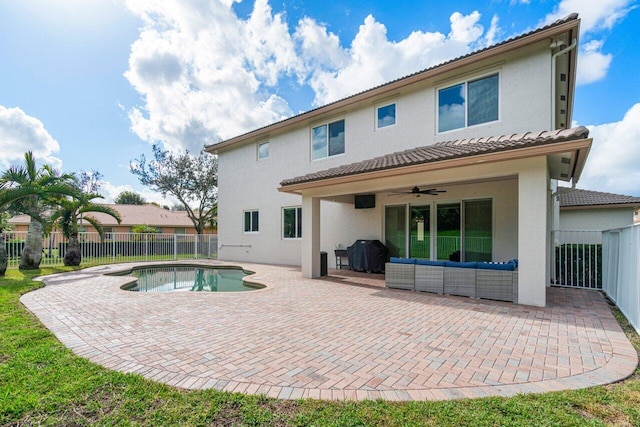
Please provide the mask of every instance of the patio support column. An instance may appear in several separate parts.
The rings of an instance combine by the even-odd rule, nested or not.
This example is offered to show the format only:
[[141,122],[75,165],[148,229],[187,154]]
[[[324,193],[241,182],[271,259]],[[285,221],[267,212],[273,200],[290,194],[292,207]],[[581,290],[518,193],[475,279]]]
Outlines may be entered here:
[[302,198],[302,247],[301,262],[302,276],[306,278],[315,278],[320,277],[320,199],[303,195]]
[[548,218],[548,181],[546,157],[539,157],[528,160],[524,167],[520,169],[518,180],[518,256],[519,260],[518,271],[518,303],[523,304],[543,307],[546,303],[547,266],[548,232],[547,222]]

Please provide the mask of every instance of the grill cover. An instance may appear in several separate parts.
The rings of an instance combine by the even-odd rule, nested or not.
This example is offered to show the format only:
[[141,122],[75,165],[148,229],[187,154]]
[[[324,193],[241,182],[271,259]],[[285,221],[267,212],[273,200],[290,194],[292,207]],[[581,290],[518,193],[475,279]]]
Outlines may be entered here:
[[382,273],[388,256],[388,250],[384,244],[378,240],[357,240],[355,243],[347,248],[347,252],[349,261],[349,265],[351,269],[356,271],[377,272]]

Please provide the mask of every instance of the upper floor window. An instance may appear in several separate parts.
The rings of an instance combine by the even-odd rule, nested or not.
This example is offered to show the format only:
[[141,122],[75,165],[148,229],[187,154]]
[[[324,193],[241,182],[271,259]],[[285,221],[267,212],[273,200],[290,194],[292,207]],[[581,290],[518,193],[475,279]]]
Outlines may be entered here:
[[269,142],[262,142],[264,143],[259,143],[257,147],[257,156],[258,160],[260,160],[265,159],[269,157]]
[[243,212],[244,214],[243,228],[245,233],[257,233],[259,230],[259,210],[249,210]]
[[343,119],[337,121],[325,124],[312,128],[312,160],[315,160],[345,153],[345,121]]
[[396,124],[396,103],[392,103],[387,105],[381,106],[376,108],[376,127],[381,128],[394,125]]
[[438,90],[438,133],[498,120],[499,116],[499,76],[498,73]]
[[302,207],[292,207],[290,208],[283,208],[283,238],[302,238]]

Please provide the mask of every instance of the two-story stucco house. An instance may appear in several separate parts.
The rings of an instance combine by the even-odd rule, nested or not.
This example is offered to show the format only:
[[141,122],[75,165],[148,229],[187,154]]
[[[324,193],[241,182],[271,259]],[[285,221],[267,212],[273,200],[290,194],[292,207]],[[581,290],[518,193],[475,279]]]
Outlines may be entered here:
[[379,239],[389,248],[390,256],[443,259],[504,261],[519,258],[518,303],[545,306],[546,287],[550,282],[550,231],[553,226],[553,196],[558,180],[577,183],[591,144],[586,128],[567,129],[572,117],[579,22],[577,15],[571,16],[517,37],[290,118],[210,146],[206,150],[219,156],[219,259],[228,260],[300,265],[304,278],[320,276],[320,252],[351,244],[358,239]]

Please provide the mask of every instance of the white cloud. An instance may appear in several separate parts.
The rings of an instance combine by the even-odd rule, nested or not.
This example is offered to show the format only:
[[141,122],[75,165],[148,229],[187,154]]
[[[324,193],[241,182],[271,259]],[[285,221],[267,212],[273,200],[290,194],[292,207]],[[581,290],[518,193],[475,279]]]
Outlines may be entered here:
[[287,26],[280,14],[273,14],[266,0],[256,0],[253,12],[247,21],[239,20],[231,8],[231,2],[161,1],[130,1],[126,3],[132,11],[142,17],[145,23],[138,40],[132,44],[128,71],[124,74],[134,88],[144,97],[144,106],[129,111],[133,131],[142,139],[151,142],[163,141],[168,148],[185,148],[197,153],[203,146],[289,116],[291,112],[286,102],[276,94],[267,94],[266,88],[273,88],[280,76],[292,73],[300,65]]
[[586,84],[594,82],[603,79],[606,75],[612,59],[612,54],[603,54],[601,50],[603,42],[599,40],[592,40],[581,47],[578,57],[577,80],[577,85]]
[[25,152],[32,151],[38,163],[48,164],[57,169],[61,169],[62,161],[53,155],[61,150],[58,143],[45,128],[43,123],[36,118],[28,115],[20,108],[8,108],[0,105],[0,167],[5,168],[12,164],[22,164]]
[[142,196],[148,203],[155,202],[162,206],[166,205],[168,206],[172,206],[178,202],[175,198],[168,196],[165,198],[160,194],[147,189],[138,190],[133,188],[131,185],[115,185],[108,181],[100,181],[100,188],[98,191],[103,197],[103,203],[114,203],[115,198],[122,192],[127,191],[132,191]]
[[579,182],[579,187],[592,190],[609,192],[628,195],[640,196],[640,137],[640,102],[630,108],[621,121],[607,124],[588,126],[593,143],[582,178]]
[[386,27],[369,15],[348,47],[343,47],[338,37],[312,18],[303,17],[291,32],[282,15],[273,12],[267,0],[257,0],[249,19],[243,20],[234,14],[231,0],[206,2],[171,0],[159,2],[153,1],[127,0],[127,7],[143,19],[144,25],[132,46],[126,78],[143,98],[143,104],[128,111],[133,131],[143,140],[154,143],[160,141],[169,149],[185,148],[197,153],[204,144],[210,144],[285,118],[293,114],[286,100],[277,95],[279,84],[286,80],[310,86],[315,94],[314,105],[321,105],[403,76],[467,53],[494,40],[498,31],[498,19],[494,16],[488,36],[484,39],[478,11],[465,15],[452,13],[449,33],[415,31],[406,38],[397,42],[388,40]]
[[488,46],[495,44],[497,39],[501,33],[501,30],[498,24],[499,22],[499,18],[497,15],[493,15],[490,26],[489,30],[487,30],[485,37],[485,45]]
[[622,19],[632,8],[631,4],[633,0],[599,0],[595,1],[579,0],[562,0],[556,7],[553,12],[546,16],[544,20],[545,23],[550,23],[567,16],[572,13],[578,13],[581,20],[581,25],[580,30],[582,34],[589,32],[612,28],[615,23]]
[[326,27],[311,20],[306,20],[298,27],[300,36],[313,33],[314,38],[307,38],[301,46],[303,58],[313,57],[315,53],[321,50],[327,40],[329,48],[326,56],[321,56],[321,60],[311,64],[307,63],[309,76],[307,81],[316,94],[315,105],[321,105],[378,85],[467,53],[478,43],[483,32],[483,28],[479,23],[480,15],[477,11],[465,16],[456,12],[450,16],[450,32],[446,35],[439,32],[428,32],[414,31],[406,39],[396,42],[388,40],[386,27],[377,21],[370,15],[365,18],[349,49],[342,49],[336,42],[336,35],[327,32]]

